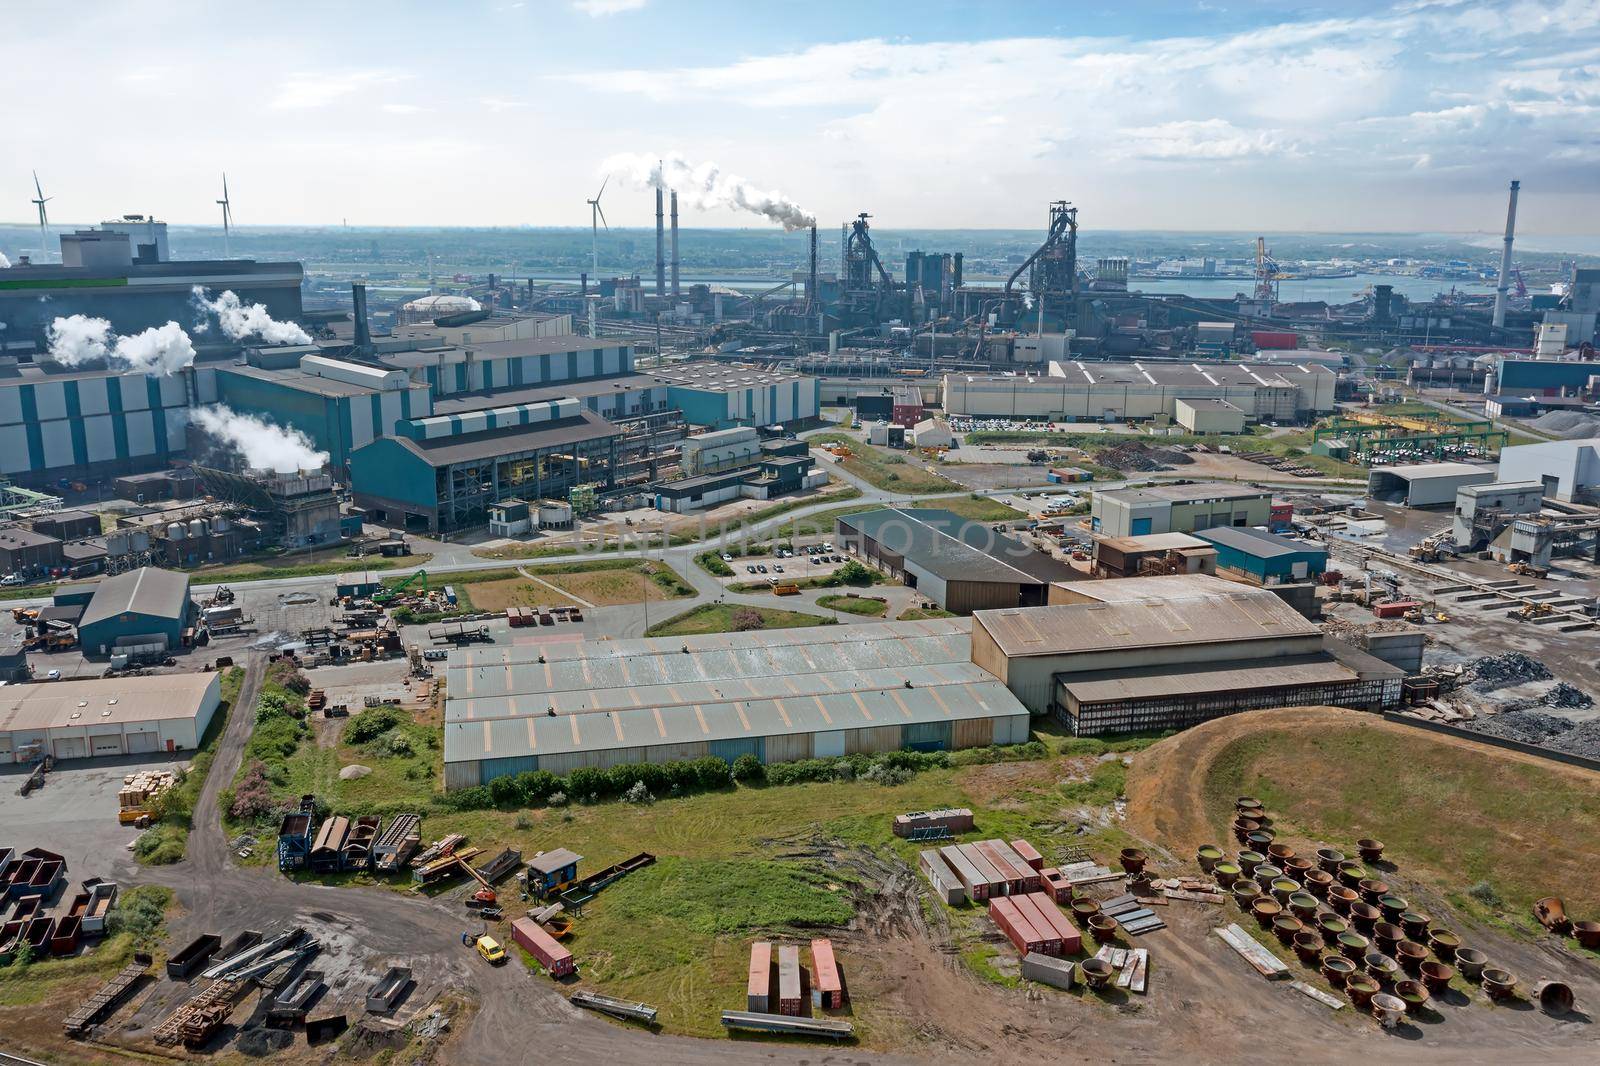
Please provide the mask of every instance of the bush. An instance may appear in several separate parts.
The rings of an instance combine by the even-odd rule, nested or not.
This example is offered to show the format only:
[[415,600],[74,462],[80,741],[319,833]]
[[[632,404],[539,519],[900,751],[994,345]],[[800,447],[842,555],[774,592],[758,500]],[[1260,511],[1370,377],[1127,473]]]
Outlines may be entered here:
[[490,789],[484,786],[475,786],[445,793],[441,800],[445,806],[458,811],[483,810],[492,808],[495,804]]
[[284,692],[268,690],[262,693],[257,701],[256,718],[258,724],[276,718],[288,718],[297,717],[304,713],[304,708]]
[[226,806],[231,818],[242,821],[253,821],[269,813],[275,806],[270,783],[264,765],[260,760],[252,762],[233,790],[231,799]]
[[1486,906],[1496,908],[1503,906],[1503,901],[1494,887],[1488,881],[1480,881],[1469,888],[1467,894],[1476,901]]
[[270,685],[275,685],[302,697],[308,695],[311,689],[309,678],[299,671],[294,661],[283,658],[269,664],[266,673],[266,682]]
[[380,707],[365,710],[354,717],[345,730],[345,739],[352,744],[361,744],[374,740],[403,723],[406,719],[400,711],[391,707]]
[[733,576],[734,570],[725,562],[721,558],[719,553],[715,551],[706,551],[695,557],[697,563],[703,569],[714,576],[723,577]]
[[622,795],[625,802],[637,805],[647,805],[655,802],[655,798],[646,787],[643,781],[638,781]]
[[760,630],[765,627],[765,621],[759,612],[750,608],[743,608],[733,612],[731,616],[731,626],[734,631],[745,631]]
[[411,737],[402,729],[397,728],[384,733],[369,746],[377,754],[391,757],[406,758],[415,754],[415,746]]
[[915,772],[912,768],[903,766],[894,766],[880,762],[870,766],[863,776],[863,780],[870,781],[888,786],[900,785],[906,783],[914,776]]
[[851,559],[834,571],[833,575],[840,583],[855,586],[865,586],[873,583],[876,576],[873,571],[858,561]]
[[549,806],[558,808],[566,806],[569,801],[566,791],[557,791],[549,796],[547,802]]
[[737,757],[732,766],[732,776],[735,781],[746,783],[754,783],[762,781],[765,777],[763,764],[752,754],[746,753]]

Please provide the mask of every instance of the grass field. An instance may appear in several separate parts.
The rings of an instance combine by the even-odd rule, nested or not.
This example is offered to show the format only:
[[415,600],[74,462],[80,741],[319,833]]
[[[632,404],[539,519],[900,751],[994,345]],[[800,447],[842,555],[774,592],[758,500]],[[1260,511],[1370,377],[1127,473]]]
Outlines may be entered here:
[[778,629],[833,624],[833,620],[818,615],[772,608],[737,606],[722,604],[704,604],[652,626],[646,632],[647,636],[675,636],[731,632],[739,629],[738,616],[743,615],[759,620],[760,624],[745,626],[751,629]]
[[843,595],[830,595],[817,598],[817,606],[860,616],[883,617],[887,612],[887,601],[878,598]]
[[901,612],[897,620],[909,621],[916,620],[945,618],[956,617],[953,613],[937,608],[923,608],[911,607]]
[[1025,513],[988,497],[974,494],[944,497],[914,501],[910,506],[916,509],[938,509],[947,510],[969,520],[983,522],[1007,522],[1028,517]]
[[198,584],[237,583],[277,578],[334,575],[354,570],[383,570],[424,568],[432,556],[424,554],[393,558],[370,556],[358,560],[346,557],[342,551],[331,553],[320,553],[307,562],[305,554],[289,553],[268,559],[204,567],[190,572],[192,580]]
[[[584,572],[541,574],[543,580],[596,606],[604,606],[693,597],[695,591],[670,566],[656,561],[626,560],[631,566],[607,568]],[[539,573],[538,568],[531,568],[530,573]]]
[[838,463],[846,471],[885,491],[909,494],[938,492],[952,489],[952,482],[943,476],[908,462],[905,458],[889,450],[866,444],[857,439],[841,433],[820,433],[808,439],[814,445],[829,443],[843,443],[849,447],[851,455]]
[[[1136,442],[1152,447],[1194,446],[1201,443],[1212,449],[1226,447],[1233,451],[1264,451],[1287,457],[1292,456],[1304,465],[1339,478],[1365,478],[1365,467],[1309,454],[1312,434],[1308,431],[1292,431],[1270,436],[1268,427],[1254,426],[1249,433],[1238,435],[1206,435],[1176,434],[1165,436],[1064,431],[1058,432],[1032,431],[980,431],[969,434],[967,438],[973,444],[1026,444],[1050,447],[1083,449],[1091,454],[1101,449]],[[1103,481],[1119,473],[1106,467],[1090,464],[1087,468]]]
[[[1600,794],[1594,774],[1510,757],[1494,748],[1445,742],[1421,731],[1350,726],[1342,728],[1272,729],[1236,738],[1219,752],[1209,769],[1204,802],[1212,823],[1223,825],[1236,795],[1258,795],[1298,836],[1344,841],[1372,835],[1386,842],[1387,854],[1409,874],[1432,882],[1458,909],[1531,929],[1530,903],[1544,895],[1562,895],[1570,913],[1587,915],[1600,909],[1600,883],[1592,876],[1600,861]],[[1501,899],[1499,907],[1478,897]],[[1469,896],[1474,885],[1489,886]]]

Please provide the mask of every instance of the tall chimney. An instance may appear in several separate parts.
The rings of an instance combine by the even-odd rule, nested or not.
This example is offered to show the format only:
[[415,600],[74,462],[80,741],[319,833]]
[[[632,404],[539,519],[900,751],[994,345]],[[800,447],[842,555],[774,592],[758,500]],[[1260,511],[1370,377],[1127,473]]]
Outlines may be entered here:
[[677,192],[673,190],[670,194],[670,215],[671,295],[674,300],[678,299],[680,295],[679,273],[680,265],[678,237],[679,225],[678,202]]
[[580,272],[580,297],[587,297],[588,293],[588,289],[587,284],[588,280],[588,276],[587,272]]
[[1504,328],[1506,304],[1510,281],[1516,212],[1520,181],[1513,179],[1510,183],[1507,218],[1504,238],[1502,257],[1493,311],[1493,325],[1498,328]]
[[818,232],[815,220],[810,227],[809,240],[809,265],[806,295],[808,311],[819,311],[821,307],[817,291],[818,279]]
[[354,321],[354,344],[359,351],[366,352],[371,350],[371,337],[369,328],[366,290],[365,282],[352,282],[353,317]]
[[655,191],[656,227],[656,296],[665,297],[664,219],[663,212],[663,190],[658,186]]

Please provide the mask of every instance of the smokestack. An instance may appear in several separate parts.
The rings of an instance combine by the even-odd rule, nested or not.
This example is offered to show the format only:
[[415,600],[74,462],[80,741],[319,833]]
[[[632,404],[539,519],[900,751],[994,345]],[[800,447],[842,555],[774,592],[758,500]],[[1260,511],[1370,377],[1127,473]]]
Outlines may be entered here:
[[675,189],[670,194],[670,233],[671,273],[671,296],[675,301],[680,297],[679,271],[680,266],[678,236],[679,226],[678,195]]
[[587,297],[588,293],[587,285],[588,275],[585,271],[580,274],[580,297]]
[[817,292],[818,278],[818,231],[814,221],[810,227],[809,240],[809,263],[807,287],[806,293],[808,309],[812,311],[818,311],[821,307]]
[[655,190],[656,230],[656,296],[665,297],[664,221],[663,208],[663,190],[658,186]]
[[371,338],[368,319],[366,288],[364,282],[352,282],[352,290],[355,348],[364,352],[371,350]]
[[1493,313],[1493,325],[1498,328],[1504,328],[1506,304],[1510,281],[1517,201],[1521,182],[1513,179],[1510,183],[1508,208],[1502,256]]

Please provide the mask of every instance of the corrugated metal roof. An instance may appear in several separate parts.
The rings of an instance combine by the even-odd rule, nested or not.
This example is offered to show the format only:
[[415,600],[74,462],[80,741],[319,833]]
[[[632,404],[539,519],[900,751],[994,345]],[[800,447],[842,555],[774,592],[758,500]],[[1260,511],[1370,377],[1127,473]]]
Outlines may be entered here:
[[1269,490],[1253,488],[1225,482],[1197,482],[1188,484],[1152,485],[1146,487],[1106,490],[1098,493],[1102,498],[1129,503],[1141,503],[1162,502],[1179,503],[1209,500],[1234,500],[1270,496]]
[[1157,599],[1190,599],[1241,594],[1260,594],[1261,588],[1207,574],[1173,574],[1120,578],[1057,582],[1053,586],[1084,598],[1106,603],[1130,602]]
[[1320,654],[1264,660],[1231,660],[1206,664],[1198,667],[1139,668],[1087,672],[1061,676],[1061,686],[1082,704],[1138,699],[1154,699],[1248,690],[1294,685],[1346,683],[1358,680],[1358,674],[1330,655]]
[[1370,468],[1369,474],[1382,474],[1391,475],[1410,480],[1437,478],[1450,478],[1486,474],[1493,476],[1497,471],[1494,466],[1447,462],[1437,463],[1406,464],[1387,466],[1377,466]]
[[190,581],[186,574],[149,567],[143,568],[102,579],[79,624],[81,628],[127,613],[182,620],[186,612],[189,595]]
[[1075,572],[1070,566],[984,524],[972,521],[949,511],[938,509],[882,508],[839,517],[839,528],[858,531],[889,551],[904,556],[930,572],[947,580],[1039,584],[1071,576]]
[[0,686],[0,731],[39,730],[194,718],[217,675],[213,673],[188,673],[30,683]]
[[1273,558],[1310,553],[1327,556],[1327,548],[1321,545],[1291,539],[1248,527],[1218,527],[1197,532],[1197,536],[1212,543],[1228,547],[1257,558]]
[[968,623],[962,618],[690,637],[610,641],[572,640],[452,652],[447,670],[445,757],[448,762],[733,739],[1024,714],[1026,710],[1000,682],[970,662]]
[[1271,592],[1242,589],[1224,595],[1086,603],[975,612],[973,624],[983,626],[1005,655],[1023,657],[1170,645],[1321,636],[1320,630]]
[[419,440],[401,436],[389,438],[434,467],[499,457],[517,452],[532,451],[586,441],[620,436],[622,432],[606,419],[584,409],[575,417],[459,435]]

